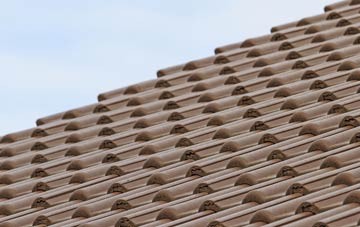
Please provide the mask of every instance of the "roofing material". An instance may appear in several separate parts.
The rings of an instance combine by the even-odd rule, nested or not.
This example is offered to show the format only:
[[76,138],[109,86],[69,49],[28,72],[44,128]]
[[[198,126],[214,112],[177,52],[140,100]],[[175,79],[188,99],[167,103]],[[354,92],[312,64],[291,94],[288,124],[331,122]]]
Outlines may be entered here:
[[140,226],[152,227],[159,226],[207,226],[211,227],[236,226],[315,226],[360,226],[360,127],[360,70],[360,0],[346,0],[325,7],[325,13],[271,28],[272,33],[215,49],[216,55],[157,71],[159,78],[101,94],[97,103],[38,119],[37,127],[3,136],[0,145],[0,226],[78,226],[82,227],[109,226],[125,227]]

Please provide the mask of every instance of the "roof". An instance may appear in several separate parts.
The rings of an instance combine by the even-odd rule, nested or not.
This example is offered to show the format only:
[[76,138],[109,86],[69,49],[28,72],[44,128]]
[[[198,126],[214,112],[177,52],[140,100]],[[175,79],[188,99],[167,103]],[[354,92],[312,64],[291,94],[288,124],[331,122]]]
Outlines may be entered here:
[[150,227],[179,226],[183,227],[294,226],[332,227],[337,226],[358,226],[360,218],[360,96],[358,92],[360,87],[360,0],[348,0],[325,6],[325,13],[271,28],[272,33],[215,49],[215,55],[157,71],[158,78],[100,94],[97,103],[38,119],[36,127],[2,136],[0,146],[0,227],[13,227],[17,226],[90,227],[108,226],[125,227],[141,226]]

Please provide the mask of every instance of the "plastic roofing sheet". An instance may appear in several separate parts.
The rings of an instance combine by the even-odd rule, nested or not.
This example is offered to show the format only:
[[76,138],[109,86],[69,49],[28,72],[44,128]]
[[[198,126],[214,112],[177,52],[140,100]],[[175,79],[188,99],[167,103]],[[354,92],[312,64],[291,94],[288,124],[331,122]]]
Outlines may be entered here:
[[94,227],[105,226],[128,227],[140,226],[149,227],[207,227],[311,226],[315,227],[360,226],[360,0],[346,0],[325,7],[325,13],[271,28],[271,34],[216,48],[215,55],[159,70],[155,79],[100,94],[96,103],[38,119],[34,128],[5,135],[0,138],[0,227],[35,226],[74,227]]

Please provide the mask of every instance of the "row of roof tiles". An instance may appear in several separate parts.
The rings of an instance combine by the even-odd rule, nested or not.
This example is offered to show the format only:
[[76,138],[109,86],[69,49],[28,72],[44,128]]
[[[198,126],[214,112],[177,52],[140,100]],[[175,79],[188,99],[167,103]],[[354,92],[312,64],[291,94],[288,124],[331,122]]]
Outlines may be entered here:
[[272,34],[217,48],[214,56],[160,70],[156,79],[101,94],[97,103],[39,119],[35,128],[2,136],[0,143],[0,226],[79,226],[83,227],[104,226],[212,226],[355,226],[360,224],[359,194],[360,170],[358,145],[360,141],[360,98],[359,43],[360,6],[358,1],[343,1],[326,7],[326,13],[272,28]]

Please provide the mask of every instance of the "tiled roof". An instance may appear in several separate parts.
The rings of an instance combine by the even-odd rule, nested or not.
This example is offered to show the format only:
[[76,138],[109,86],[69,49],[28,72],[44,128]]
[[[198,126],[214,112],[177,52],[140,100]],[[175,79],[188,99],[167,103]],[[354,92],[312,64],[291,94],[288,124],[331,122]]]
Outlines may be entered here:
[[311,227],[358,226],[360,218],[360,102],[360,0],[339,2],[325,7],[325,13],[272,28],[271,34],[216,48],[215,55],[158,71],[158,78],[98,95],[100,102],[39,119],[35,128],[2,136],[0,146],[0,227],[31,226],[78,227],[101,227],[105,226],[128,227],[138,226],[155,227],[175,226],[190,227],[286,226]]

